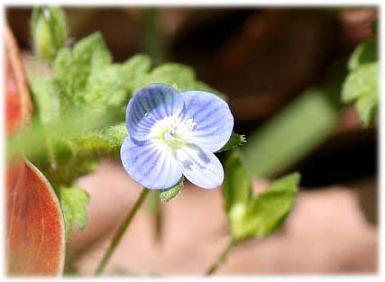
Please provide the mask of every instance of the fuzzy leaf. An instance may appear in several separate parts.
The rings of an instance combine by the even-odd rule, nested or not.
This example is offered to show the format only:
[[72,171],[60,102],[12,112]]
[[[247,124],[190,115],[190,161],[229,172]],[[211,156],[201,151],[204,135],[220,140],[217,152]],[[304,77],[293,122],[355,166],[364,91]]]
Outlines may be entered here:
[[151,60],[149,56],[143,54],[139,54],[132,57],[126,61],[123,65],[123,69],[125,73],[127,76],[127,80],[130,81],[139,81],[146,75],[150,72],[151,66]]
[[[196,79],[194,71],[187,66],[171,63],[161,65],[151,70],[151,62],[148,56],[141,54],[133,57],[121,64],[113,63],[112,58],[100,33],[95,33],[77,42],[73,49],[67,48],[61,49],[55,59],[53,69],[53,79],[40,79],[35,86],[35,92],[41,91],[45,93],[36,93],[41,107],[52,112],[58,107],[52,107],[46,96],[60,97],[60,111],[64,112],[75,107],[94,107],[107,110],[112,107],[118,112],[119,116],[123,120],[126,105],[134,92],[140,88],[152,83],[165,83],[176,87],[180,90],[204,90],[217,92]],[[43,89],[44,82],[47,87]]]
[[95,155],[99,156],[114,155],[118,154],[121,146],[124,140],[127,135],[127,130],[124,122],[120,124],[113,126],[108,127],[105,129],[93,132],[89,134],[85,134],[73,140],[73,142],[76,149],[82,156],[83,159],[85,155]]
[[73,187],[60,187],[57,191],[61,206],[64,216],[66,235],[67,239],[71,238],[73,224],[76,224],[80,229],[84,228],[87,222],[88,216],[86,206],[89,202],[90,198],[88,193],[81,188]]
[[138,55],[133,57],[122,64],[112,64],[112,59],[104,42],[100,34],[96,33],[78,42],[72,50],[66,48],[61,50],[56,58],[54,66],[55,80],[62,92],[60,95],[65,101],[66,106],[77,105],[100,106],[120,106],[125,107],[130,96],[138,89],[152,83],[163,83],[171,85],[182,91],[187,90],[203,90],[217,92],[196,79],[195,72],[189,67],[178,64],[169,63],[158,66],[151,70],[151,62],[148,56],[142,55]]
[[[100,158],[105,156],[118,157],[119,155],[121,145],[124,139],[127,135],[127,130],[124,123],[118,125],[107,127],[107,128],[86,133],[72,139],[58,139],[53,143],[56,165],[58,167],[65,167],[65,169],[57,169],[54,175],[49,175],[50,178],[59,183],[71,183],[79,177],[94,171]],[[51,170],[47,170],[49,173]]]
[[[95,33],[77,42],[77,43],[71,51],[69,48],[64,48],[59,51],[54,63],[54,80],[58,85],[61,92],[60,95],[66,106],[83,105],[88,101],[95,99],[97,99],[98,93],[95,93],[95,88],[87,89],[93,86],[89,82],[95,82],[95,79],[89,79],[93,76],[98,76],[101,71],[106,73],[111,72],[108,67],[112,62],[112,58],[100,33]],[[107,79],[111,79],[110,75]],[[105,93],[107,97],[109,93]],[[117,90],[115,88],[111,90]]]
[[29,80],[31,85],[32,93],[34,100],[36,113],[42,123],[46,123],[52,121],[60,116],[60,101],[59,92],[52,80],[44,76],[35,74],[31,74]]

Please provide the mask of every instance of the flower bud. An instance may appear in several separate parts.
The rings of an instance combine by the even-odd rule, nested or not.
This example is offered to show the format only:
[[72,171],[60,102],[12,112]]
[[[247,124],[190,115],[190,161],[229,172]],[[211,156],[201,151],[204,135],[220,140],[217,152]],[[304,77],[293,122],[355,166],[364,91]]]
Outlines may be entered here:
[[55,58],[58,51],[60,49],[64,46],[67,35],[67,29],[65,20],[65,16],[63,10],[57,7],[39,7],[33,9],[31,27],[32,25],[32,32],[34,49],[37,55],[41,57],[48,62],[52,62]]

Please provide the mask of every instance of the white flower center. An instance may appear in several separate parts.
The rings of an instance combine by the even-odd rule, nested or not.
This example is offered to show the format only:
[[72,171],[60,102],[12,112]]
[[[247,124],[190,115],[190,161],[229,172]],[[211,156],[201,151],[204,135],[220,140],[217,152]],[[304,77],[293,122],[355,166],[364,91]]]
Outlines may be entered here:
[[165,145],[171,149],[178,149],[182,146],[189,140],[190,134],[197,126],[193,119],[191,118],[184,121],[177,117],[171,116],[158,121],[151,129],[148,137],[156,143],[160,145]]

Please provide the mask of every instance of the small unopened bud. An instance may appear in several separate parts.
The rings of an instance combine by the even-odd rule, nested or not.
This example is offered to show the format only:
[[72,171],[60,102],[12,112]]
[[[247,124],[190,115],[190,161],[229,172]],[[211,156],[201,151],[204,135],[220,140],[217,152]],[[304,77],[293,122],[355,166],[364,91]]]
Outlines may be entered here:
[[65,45],[65,41],[67,37],[67,28],[66,24],[65,17],[63,10],[57,7],[38,7],[33,9],[31,25],[32,29],[32,33],[34,49],[37,55],[41,57],[48,62],[52,62],[55,58],[58,51]]

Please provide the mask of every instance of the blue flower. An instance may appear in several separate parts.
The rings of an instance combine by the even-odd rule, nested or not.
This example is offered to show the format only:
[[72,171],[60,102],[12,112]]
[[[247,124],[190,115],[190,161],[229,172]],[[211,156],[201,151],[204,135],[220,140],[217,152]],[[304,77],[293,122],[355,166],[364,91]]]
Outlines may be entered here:
[[234,120],[227,103],[212,93],[201,91],[193,91],[179,92],[169,86],[162,84],[152,84],[137,91],[128,104],[126,112],[126,124],[129,134],[126,138],[121,148],[121,160],[126,171],[135,181],[150,189],[166,189],[175,185],[181,180],[183,175],[192,183],[206,189],[216,188],[223,183],[224,173],[221,163],[213,153],[222,148],[230,138],[233,128]]

